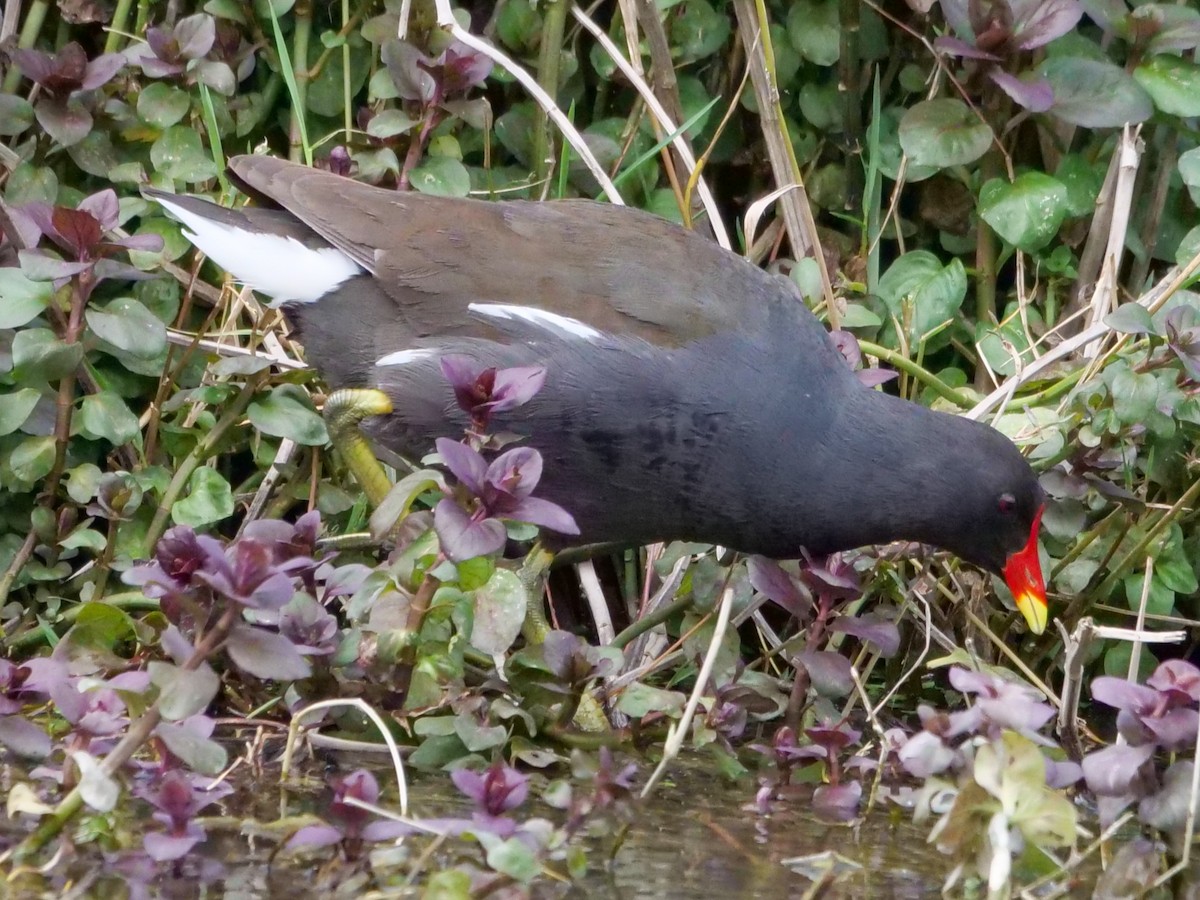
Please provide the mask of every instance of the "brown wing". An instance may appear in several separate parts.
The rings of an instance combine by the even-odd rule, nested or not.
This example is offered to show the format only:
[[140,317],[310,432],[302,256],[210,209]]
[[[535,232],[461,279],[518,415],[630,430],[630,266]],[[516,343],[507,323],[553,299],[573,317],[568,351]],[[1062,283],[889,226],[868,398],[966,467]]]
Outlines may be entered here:
[[469,302],[531,306],[574,318],[610,333],[634,335],[656,344],[673,346],[761,319],[764,297],[795,298],[788,285],[709,241],[663,219],[638,210],[585,200],[491,202],[386,190],[264,155],[231,159],[230,172],[254,192],[278,204],[377,276],[384,290],[404,309],[417,332],[432,335],[470,331]]

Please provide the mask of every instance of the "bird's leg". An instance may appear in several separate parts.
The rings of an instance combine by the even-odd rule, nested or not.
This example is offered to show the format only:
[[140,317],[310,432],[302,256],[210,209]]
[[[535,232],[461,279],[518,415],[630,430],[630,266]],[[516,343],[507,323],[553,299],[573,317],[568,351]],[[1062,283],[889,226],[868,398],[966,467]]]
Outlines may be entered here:
[[372,508],[377,508],[390,491],[392,485],[358,425],[369,416],[387,415],[393,411],[391,401],[384,392],[373,389],[342,389],[328,396],[324,406],[324,415],[333,445],[339,449],[352,473],[361,486]]

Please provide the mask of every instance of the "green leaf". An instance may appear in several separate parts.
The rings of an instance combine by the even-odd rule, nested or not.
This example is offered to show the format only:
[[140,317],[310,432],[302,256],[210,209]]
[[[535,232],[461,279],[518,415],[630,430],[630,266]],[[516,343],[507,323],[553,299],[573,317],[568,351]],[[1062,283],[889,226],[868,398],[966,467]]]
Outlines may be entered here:
[[1126,334],[1158,334],[1157,329],[1150,314],[1146,308],[1139,303],[1131,302],[1122,304],[1113,312],[1104,318],[1103,322],[1115,331]]
[[1187,188],[1193,204],[1200,205],[1200,147],[1195,147],[1181,154],[1178,163],[1178,169]]
[[414,189],[430,195],[448,197],[466,197],[470,189],[470,176],[462,162],[451,157],[430,157],[412,169],[409,174],[411,184]]
[[205,664],[196,669],[186,671],[174,665],[159,661],[150,661],[149,668],[151,680],[159,689],[159,706],[164,719],[168,721],[177,721],[205,711],[220,689],[220,680],[212,668]]
[[15,431],[23,425],[35,407],[40,396],[39,392],[31,388],[22,388],[14,392],[0,394],[0,435],[6,435]]
[[380,139],[385,139],[404,134],[411,130],[419,122],[401,109],[387,109],[371,118],[367,125],[366,131],[369,136]]
[[50,282],[29,280],[18,267],[0,267],[0,297],[4,298],[0,305],[0,328],[18,328],[28,323],[42,313],[49,303],[53,295],[53,284]]
[[467,872],[457,869],[445,869],[434,873],[428,880],[422,896],[423,900],[470,900],[473,895],[470,876]]
[[90,528],[78,527],[65,538],[58,542],[58,546],[66,550],[79,549],[86,549],[96,553],[101,552],[108,542],[106,536],[100,532]]
[[944,168],[971,163],[983,156],[992,143],[992,129],[980,117],[962,102],[952,97],[920,102],[905,112],[899,126],[899,138],[901,146],[914,164]]
[[529,883],[541,872],[541,867],[534,853],[523,841],[516,836],[500,842],[494,835],[482,833],[477,836],[482,844],[488,847],[486,857],[487,865],[498,873],[508,876],[519,882]]
[[1132,76],[1149,94],[1155,106],[1162,112],[1182,117],[1192,117],[1200,115],[1200,65],[1177,56],[1163,54],[1153,57],[1136,68]]
[[1159,391],[1157,380],[1152,373],[1136,373],[1127,365],[1121,365],[1116,371],[1111,381],[1111,388],[1114,412],[1123,424],[1136,424],[1148,419],[1154,410]]
[[1067,188],[1066,214],[1069,218],[1089,216],[1094,212],[1096,201],[1103,184],[1104,173],[1080,154],[1067,154],[1061,161],[1054,176]]
[[832,66],[837,63],[840,53],[840,22],[837,0],[802,0],[790,4],[786,22],[787,33],[792,47],[803,57],[820,66]]
[[193,129],[179,124],[168,129],[155,141],[150,150],[150,158],[155,170],[174,180],[193,183],[217,177],[217,167],[204,146],[199,133]]
[[185,91],[162,82],[153,82],[143,89],[137,99],[137,113],[144,122],[160,129],[165,129],[176,124],[188,113],[191,103],[190,95]]
[[59,182],[54,170],[46,166],[38,166],[28,163],[22,163],[13,170],[5,186],[4,196],[10,207],[32,202],[43,202],[53,206],[58,196]]
[[131,298],[118,298],[107,305],[104,309],[88,307],[85,313],[87,324],[98,337],[119,350],[142,359],[156,360],[165,352],[167,345],[167,331],[165,325],[141,303]]
[[708,0],[687,0],[680,13],[671,17],[671,42],[677,64],[684,64],[707,58],[718,52],[727,40],[731,30],[728,15],[717,12]]
[[[499,6],[495,22],[496,33],[505,46],[519,52],[535,49],[541,32],[541,16],[529,0],[508,0]],[[611,60],[607,63],[612,66]]]
[[967,288],[966,273],[960,260],[955,259],[945,266],[932,252],[920,250],[907,253],[896,260],[880,278],[878,292],[892,314],[902,323],[906,321],[906,304],[911,304],[912,310],[909,339],[914,347],[924,337],[956,314],[966,296]]
[[87,438],[105,440],[114,445],[122,445],[135,439],[140,433],[138,417],[133,414],[121,397],[111,391],[103,391],[85,397],[81,403],[79,412],[72,420],[72,434],[79,434]]
[[1057,233],[1067,212],[1067,188],[1055,178],[1040,172],[1027,172],[1019,176],[1011,183],[999,178],[988,181],[980,190],[979,214],[1006,242],[1028,252],[1033,252],[1045,246]]
[[119,160],[111,139],[107,131],[97,128],[80,140],[68,148],[68,153],[77,167],[96,178],[107,179],[110,173],[117,165]]
[[[1159,573],[1155,571],[1151,578],[1147,599],[1146,611],[1148,615],[1163,616],[1175,615],[1175,592],[1165,585],[1159,577]],[[1128,575],[1124,580],[1125,597],[1128,608],[1133,611],[1139,611],[1145,580],[1145,572]]]
[[467,750],[472,753],[480,753],[484,751],[503,746],[507,738],[507,728],[501,724],[490,726],[485,725],[479,722],[469,712],[454,717],[455,733],[463,743]]
[[496,569],[487,583],[474,592],[474,627],[470,638],[471,644],[482,652],[492,655],[508,651],[519,634],[526,615],[527,601],[526,591],[520,580],[512,571],[505,569]]
[[1160,580],[1164,587],[1179,594],[1189,595],[1195,593],[1200,587],[1195,571],[1187,559],[1182,556],[1157,559],[1154,570],[1154,577]]
[[[342,116],[345,102],[344,87],[344,55],[340,52],[327,55],[324,64],[316,78],[309,83],[306,98],[307,108],[318,115],[336,119]],[[355,96],[366,82],[371,66],[372,54],[356,32],[351,40],[349,84],[350,96]],[[309,65],[313,66],[322,55],[323,48],[314,42],[309,47]]]
[[1190,263],[1193,257],[1200,253],[1200,224],[1188,231],[1181,240],[1175,254],[1175,262],[1182,267]]
[[172,520],[177,524],[199,528],[222,520],[232,515],[234,508],[233,494],[230,485],[216,470],[210,467],[200,467],[194,472],[189,480],[189,491],[188,496],[174,503],[171,509]]
[[12,94],[0,94],[0,136],[8,137],[17,135],[25,131],[32,125],[34,118],[33,106],[25,98]]
[[68,344],[61,341],[49,329],[27,328],[16,333],[12,344],[13,376],[20,381],[55,381],[74,373],[83,359],[83,347],[80,343]]
[[300,444],[310,446],[321,446],[329,442],[329,436],[323,419],[315,410],[304,391],[293,385],[281,385],[272,390],[268,395],[255,400],[249,407],[248,416],[252,424],[262,433],[274,436],[288,438]]
[[663,713],[675,719],[682,714],[686,698],[684,694],[659,688],[639,682],[634,682],[620,693],[616,707],[622,712],[632,718],[640,718],[651,713]]
[[1126,123],[1136,124],[1149,118],[1153,111],[1151,98],[1132,76],[1111,62],[1078,57],[1054,56],[1046,59],[1038,68],[1038,73],[1049,82],[1054,92],[1054,103],[1049,113],[1065,122],[1089,128],[1119,127]]
[[52,468],[55,456],[55,442],[53,436],[38,436],[25,439],[13,449],[9,457],[9,466],[17,479],[26,484],[34,484],[46,476]]

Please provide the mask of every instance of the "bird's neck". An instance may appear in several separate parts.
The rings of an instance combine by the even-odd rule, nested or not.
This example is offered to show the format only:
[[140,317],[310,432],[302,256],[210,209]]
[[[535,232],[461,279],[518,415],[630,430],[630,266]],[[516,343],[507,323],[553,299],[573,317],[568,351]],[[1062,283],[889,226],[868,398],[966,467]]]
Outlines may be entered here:
[[[812,552],[822,553],[903,539],[928,542],[941,531],[955,492],[944,498],[939,486],[958,483],[970,461],[947,456],[946,447],[955,448],[961,442],[953,418],[878,391],[863,389],[850,391],[827,425],[823,440],[808,440],[797,434],[797,444],[813,457],[805,467],[815,480],[808,483],[790,482],[788,486],[797,515],[795,536]],[[907,523],[902,530],[896,523]]]

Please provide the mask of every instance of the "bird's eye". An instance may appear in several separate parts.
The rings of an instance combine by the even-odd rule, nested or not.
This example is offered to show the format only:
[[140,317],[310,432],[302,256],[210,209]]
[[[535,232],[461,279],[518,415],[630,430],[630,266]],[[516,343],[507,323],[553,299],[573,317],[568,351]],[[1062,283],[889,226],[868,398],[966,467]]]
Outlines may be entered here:
[[997,503],[999,512],[1003,514],[1011,514],[1016,508],[1016,501],[1013,495],[1008,493],[1003,493],[998,499]]

